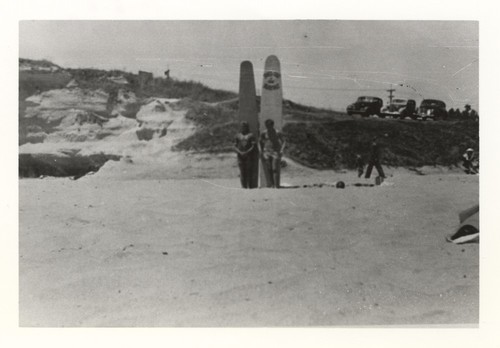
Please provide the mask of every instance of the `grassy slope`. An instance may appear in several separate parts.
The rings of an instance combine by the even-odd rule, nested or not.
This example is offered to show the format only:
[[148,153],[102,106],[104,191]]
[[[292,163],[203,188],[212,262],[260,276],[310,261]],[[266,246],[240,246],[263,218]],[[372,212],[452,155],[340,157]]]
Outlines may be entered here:
[[352,120],[326,123],[322,124],[309,124],[299,123],[286,125],[284,129],[289,144],[287,151],[288,156],[305,165],[316,168],[355,168],[355,155],[360,153],[365,159],[370,150],[370,141],[375,136],[380,136],[384,149],[384,163],[388,165],[410,167],[428,165],[440,165],[449,166],[457,164],[460,154],[468,147],[479,148],[478,123],[456,122],[418,122],[412,121],[376,120]]
[[[458,163],[460,154],[468,147],[479,148],[479,130],[478,123],[470,122],[426,122],[372,119],[354,119],[348,116],[326,110],[319,110],[315,113],[290,108],[285,102],[285,125],[283,131],[287,140],[286,155],[298,162],[311,168],[326,169],[355,168],[355,155],[359,154],[366,159],[370,149],[370,141],[375,136],[381,136],[384,147],[384,163],[393,166],[416,167],[426,165],[435,165],[452,166]],[[205,105],[203,110],[192,109],[190,118],[200,126],[199,131],[176,146],[176,150],[186,150],[198,152],[213,153],[231,151],[233,138],[238,130],[237,111],[225,105],[209,106]]]

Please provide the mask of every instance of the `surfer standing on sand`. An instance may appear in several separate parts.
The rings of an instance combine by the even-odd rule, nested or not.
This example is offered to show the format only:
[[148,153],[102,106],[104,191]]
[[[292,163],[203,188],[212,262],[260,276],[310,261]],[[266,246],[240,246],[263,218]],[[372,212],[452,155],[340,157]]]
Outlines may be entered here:
[[274,128],[274,121],[268,118],[265,122],[266,129],[261,133],[259,141],[259,149],[264,165],[264,170],[268,171],[268,176],[271,181],[269,187],[278,188],[280,187],[280,172],[281,160],[286,143],[282,134]]
[[234,148],[237,153],[238,163],[239,168],[240,172],[240,179],[242,188],[251,188],[251,180],[253,164],[253,160],[251,154],[255,150],[256,140],[254,135],[250,131],[248,122],[243,121],[241,124],[241,131],[236,135],[235,140],[235,144]]

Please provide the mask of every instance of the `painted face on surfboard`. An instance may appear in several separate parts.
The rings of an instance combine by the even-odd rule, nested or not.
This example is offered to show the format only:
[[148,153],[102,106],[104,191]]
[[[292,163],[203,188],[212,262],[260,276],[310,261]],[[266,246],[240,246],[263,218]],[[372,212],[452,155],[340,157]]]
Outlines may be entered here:
[[281,89],[281,71],[279,59],[275,55],[271,55],[266,58],[263,77],[263,88],[270,91],[277,90]]
[[281,74],[277,71],[266,71],[264,74],[264,79],[263,88],[267,89],[268,90],[275,90],[280,88],[281,86],[280,79],[281,81]]
[[275,127],[277,130],[281,130],[283,125],[282,114],[282,92],[283,90],[282,77],[279,59],[275,55],[271,55],[266,58],[264,68],[262,83],[261,103],[259,121],[260,119],[260,129],[261,131],[265,130],[264,121],[267,119],[272,119],[275,123]]

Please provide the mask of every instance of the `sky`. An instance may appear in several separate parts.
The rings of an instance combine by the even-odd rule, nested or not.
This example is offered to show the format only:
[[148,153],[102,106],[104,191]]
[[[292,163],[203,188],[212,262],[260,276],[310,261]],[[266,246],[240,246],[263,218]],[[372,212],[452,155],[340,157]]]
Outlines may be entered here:
[[261,87],[264,62],[268,55],[277,55],[281,62],[284,98],[300,103],[342,111],[360,95],[380,96],[386,104],[389,94],[386,90],[395,88],[394,97],[415,99],[418,103],[425,98],[442,99],[449,108],[463,108],[467,103],[479,111],[479,25],[477,21],[387,21],[311,20],[198,20],[134,21],[19,21],[19,56],[23,58],[46,59],[67,68],[80,68],[121,69],[132,72],[140,70],[149,71],[160,77],[169,68],[171,76],[178,79],[199,81],[211,87],[237,92],[239,83],[239,64],[247,59],[253,64],[258,95]]

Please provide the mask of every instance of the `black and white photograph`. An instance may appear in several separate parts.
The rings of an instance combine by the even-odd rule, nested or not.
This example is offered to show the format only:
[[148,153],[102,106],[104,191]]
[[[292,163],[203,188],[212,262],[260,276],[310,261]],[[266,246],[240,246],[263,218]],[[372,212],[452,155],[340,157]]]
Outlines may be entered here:
[[339,328],[447,328],[479,330],[484,302],[481,271],[491,259],[482,257],[484,240],[480,238],[480,178],[486,170],[483,164],[483,120],[498,117],[488,113],[480,96],[480,19],[467,17],[406,19],[352,18],[194,18],[21,18],[17,23],[17,133],[10,136],[17,140],[17,210],[17,324],[19,328]]

